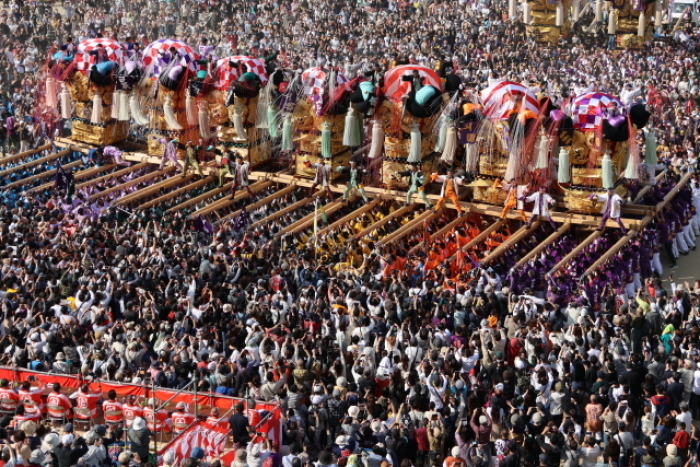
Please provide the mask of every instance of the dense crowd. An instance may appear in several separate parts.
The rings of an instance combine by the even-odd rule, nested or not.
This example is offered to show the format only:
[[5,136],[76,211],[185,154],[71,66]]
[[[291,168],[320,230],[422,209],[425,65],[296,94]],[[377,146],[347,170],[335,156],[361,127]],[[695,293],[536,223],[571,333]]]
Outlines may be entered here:
[[[309,234],[275,235],[313,210],[312,203],[264,223],[260,221],[307,196],[297,189],[240,217],[240,209],[275,193],[277,187],[251,188],[255,196],[235,199],[208,221],[191,222],[184,217],[227,193],[173,213],[166,211],[214,187],[206,185],[147,210],[136,211],[137,202],[110,207],[116,200],[163,178],[148,178],[149,168],[72,192],[66,185],[26,194],[46,179],[3,191],[0,212],[0,298],[2,302],[2,364],[61,374],[80,374],[87,383],[69,399],[58,386],[0,381],[0,408],[17,414],[0,420],[3,465],[153,466],[148,450],[152,433],[193,418],[184,404],[164,415],[155,401],[118,400],[115,394],[100,394],[100,379],[181,389],[194,380],[199,392],[216,392],[248,399],[279,402],[284,412],[281,445],[257,436],[243,405],[236,406],[229,424],[237,450],[233,466],[464,467],[571,466],[696,466],[700,435],[693,422],[700,416],[700,328],[697,297],[700,284],[675,284],[664,290],[662,256],[672,266],[692,249],[700,229],[700,191],[694,179],[638,238],[596,273],[582,281],[575,280],[620,237],[608,230],[555,278],[544,273],[576,246],[574,233],[568,233],[523,268],[514,268],[519,258],[551,232],[544,226],[486,269],[478,260],[510,234],[506,227],[494,232],[483,246],[443,268],[444,260],[486,228],[485,219],[470,218],[460,230],[427,243],[419,233],[385,246],[380,241],[413,216],[411,212],[356,241],[337,235],[323,239],[326,254],[316,255],[306,243]],[[11,154],[40,146],[67,129],[65,123],[35,110],[38,74],[53,47],[100,35],[143,46],[160,37],[176,35],[193,46],[215,44],[215,56],[277,54],[280,65],[296,69],[322,62],[349,69],[358,64],[386,69],[400,57],[435,68],[438,61],[450,61],[468,93],[485,87],[489,76],[511,77],[561,100],[594,89],[620,96],[624,104],[641,101],[653,110],[659,157],[669,167],[665,177],[638,202],[657,204],[687,172],[696,172],[700,97],[697,55],[698,31],[690,24],[637,50],[610,49],[604,24],[587,34],[579,27],[555,44],[539,45],[524,36],[523,24],[507,20],[505,3],[493,1],[336,1],[87,1],[56,3],[11,1],[0,14],[0,146]],[[73,406],[105,421],[81,435],[69,424],[57,430],[43,420],[45,413],[72,418]],[[3,186],[56,167],[51,161],[1,175]],[[355,233],[400,207],[385,203],[359,220]],[[184,467],[219,463],[199,449],[178,464]],[[57,150],[53,148],[0,165],[3,172]],[[103,164],[79,153],[67,153],[61,163]],[[428,226],[432,234],[452,219],[444,212]],[[136,178],[142,181],[103,197],[99,193]],[[157,462],[172,466],[176,457],[170,452]],[[336,220],[358,206],[351,203],[336,214]],[[657,30],[671,33],[668,17]]]

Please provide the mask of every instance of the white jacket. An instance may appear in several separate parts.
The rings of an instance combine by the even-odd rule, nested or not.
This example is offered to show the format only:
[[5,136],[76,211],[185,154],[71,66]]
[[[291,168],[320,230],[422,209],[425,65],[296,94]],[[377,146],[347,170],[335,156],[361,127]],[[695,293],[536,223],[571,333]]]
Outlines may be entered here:
[[550,215],[549,206],[555,203],[555,201],[549,194],[545,193],[540,193],[539,191],[525,198],[525,201],[530,202],[534,202],[534,205],[532,209],[532,214],[544,217],[549,217]]
[[604,214],[608,209],[609,202],[611,203],[610,208],[610,217],[617,220],[621,215],[621,204],[623,204],[623,201],[621,197],[615,193],[611,197],[607,194],[595,195],[598,201],[604,202],[601,211]]
[[[454,191],[456,196],[459,197],[459,185],[463,184],[464,178],[460,177],[453,176],[452,180]],[[443,197],[445,196],[446,186],[448,179],[446,175],[440,175],[435,178],[435,181],[442,182],[442,184],[440,196]]]
[[328,164],[322,164],[315,163],[310,166],[316,169],[316,174],[313,183],[325,187],[329,185],[332,167]]

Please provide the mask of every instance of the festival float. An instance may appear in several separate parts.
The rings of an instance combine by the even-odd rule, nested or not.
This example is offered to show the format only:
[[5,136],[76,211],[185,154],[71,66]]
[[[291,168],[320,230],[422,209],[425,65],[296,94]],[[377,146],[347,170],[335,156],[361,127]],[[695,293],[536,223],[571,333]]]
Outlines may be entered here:
[[372,124],[372,146],[369,157],[373,159],[380,151],[383,142],[384,158],[382,164],[382,183],[385,187],[407,189],[406,179],[393,177],[395,173],[407,170],[409,164],[418,164],[423,174],[429,174],[437,170],[441,155],[441,148],[437,147],[441,125],[447,132],[448,123],[441,121],[441,112],[450,96],[443,92],[443,84],[436,72],[420,65],[402,65],[391,69],[385,73],[382,91],[382,102],[376,111]]
[[[293,130],[293,141],[295,149],[295,172],[298,177],[313,178],[316,172],[311,165],[323,157],[334,169],[340,166],[347,166],[352,154],[352,148],[360,146],[362,139],[362,120],[347,96],[339,100],[338,94],[344,94],[341,88],[350,82],[343,73],[331,67],[314,67],[304,71],[301,76],[301,95],[293,110],[290,120],[284,119]],[[336,179],[340,174],[332,169],[331,178]]]
[[[263,59],[246,56],[232,56],[220,59],[216,63],[214,88],[204,92],[204,97],[197,97],[200,101],[205,100],[212,123],[216,124],[215,136],[218,142],[218,147],[221,151],[234,150],[240,154],[253,166],[258,166],[268,161],[272,153],[270,135],[277,136],[278,124],[274,107],[274,100],[269,99],[276,94],[276,88],[269,78]],[[198,103],[200,109],[203,104]]]
[[[556,44],[560,36],[566,35],[570,32],[572,23],[570,13],[573,5],[573,18],[577,18],[581,7],[581,0],[534,0],[530,1],[522,2],[523,10],[523,22],[526,27],[526,32],[529,37],[533,37],[537,42],[545,44]],[[509,17],[513,18],[517,17],[516,4],[516,0],[509,0]]]
[[655,23],[659,26],[662,22],[664,4],[663,0],[650,1],[646,0],[616,0],[610,1],[596,0],[595,5],[597,22],[603,21],[602,13],[604,8],[604,2],[607,10],[607,34],[616,36],[616,41],[621,47],[631,49],[641,49],[644,43],[652,39],[654,31],[651,23],[652,17],[655,17]]
[[[164,152],[163,140],[176,140],[179,158],[183,158],[185,145],[188,140],[196,141],[200,139],[199,121],[193,121],[194,109],[187,106],[187,87],[189,77],[196,75],[198,68],[198,56],[188,44],[176,39],[160,39],[150,44],[143,52],[143,63],[144,75],[142,80],[134,86],[129,99],[129,106],[134,123],[146,127],[147,153],[152,156],[162,156]],[[199,113],[197,110],[194,116],[198,118]]]
[[[60,114],[62,119],[72,119],[72,138],[77,141],[95,145],[111,144],[126,139],[130,122],[119,119],[119,98],[115,93],[117,84],[117,71],[124,63],[126,56],[126,50],[118,41],[105,38],[83,40],[77,45],[74,57],[70,57],[67,51],[63,50],[56,53],[51,57],[46,85],[46,105],[55,108],[60,105]],[[59,82],[63,84],[63,89],[58,93]]]

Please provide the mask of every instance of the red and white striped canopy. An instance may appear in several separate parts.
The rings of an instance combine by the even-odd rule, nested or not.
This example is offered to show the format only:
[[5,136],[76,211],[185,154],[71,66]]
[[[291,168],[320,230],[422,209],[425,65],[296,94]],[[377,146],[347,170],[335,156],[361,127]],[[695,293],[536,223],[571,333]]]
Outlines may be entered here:
[[419,65],[402,65],[391,69],[384,74],[384,86],[383,93],[389,99],[396,102],[400,101],[410,90],[410,83],[402,81],[402,77],[406,75],[411,75],[414,70],[417,70],[420,76],[424,78],[423,83],[434,87],[441,91],[443,90],[442,83],[436,72],[426,67]]
[[[327,80],[327,75],[331,74],[331,70],[326,70],[319,67],[315,67],[305,70],[302,74],[302,81],[304,84],[304,93],[309,96],[316,94],[324,94],[324,86]],[[346,76],[341,72],[337,71],[335,73],[337,87],[349,82]]]
[[519,83],[508,81],[501,81],[485,89],[481,93],[481,99],[483,107],[483,113],[487,118],[495,120],[506,119],[516,107],[516,103],[519,98],[522,98],[522,105],[518,111],[529,110],[536,114],[540,113],[536,96],[525,86]]
[[[196,61],[200,56],[187,44],[177,39],[160,39],[146,46],[143,52],[143,60],[147,70],[147,77],[157,77],[165,69],[172,59],[179,60],[179,64],[189,69],[193,72],[197,72],[197,65]],[[176,56],[171,58],[169,50],[172,47],[176,49]]]
[[104,52],[103,58],[109,61],[113,61],[121,65],[126,57],[126,49],[118,42],[112,39],[106,38],[94,38],[84,40],[79,43],[77,47],[78,52],[75,58],[78,70],[84,71],[89,71],[92,66],[97,62],[97,57],[91,53],[101,48]]
[[264,60],[247,56],[232,56],[217,60],[216,83],[217,88],[228,88],[232,82],[239,78],[240,74],[238,69],[230,67],[228,62],[240,63],[245,64],[248,72],[256,73],[263,84],[267,83],[269,78],[266,70]]

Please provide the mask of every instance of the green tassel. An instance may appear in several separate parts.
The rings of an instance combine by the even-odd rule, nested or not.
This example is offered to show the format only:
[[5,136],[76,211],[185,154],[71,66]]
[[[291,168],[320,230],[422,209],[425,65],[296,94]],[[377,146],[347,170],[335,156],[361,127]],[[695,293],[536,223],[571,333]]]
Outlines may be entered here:
[[322,126],[321,135],[321,153],[323,158],[330,159],[332,156],[331,133],[331,128],[330,123],[324,122]]
[[293,140],[293,130],[292,117],[288,116],[284,118],[282,132],[282,151],[294,151]]
[[629,153],[628,156],[626,168],[624,175],[625,178],[632,180],[638,179],[638,173],[637,166],[631,153]]
[[277,109],[270,103],[267,110],[267,117],[268,127],[271,138],[275,138],[279,136],[279,133],[276,120],[277,114]]
[[342,143],[344,146],[355,147],[359,146],[360,143],[358,139],[357,124],[358,119],[352,107],[350,107],[345,118],[345,122],[344,127]]

